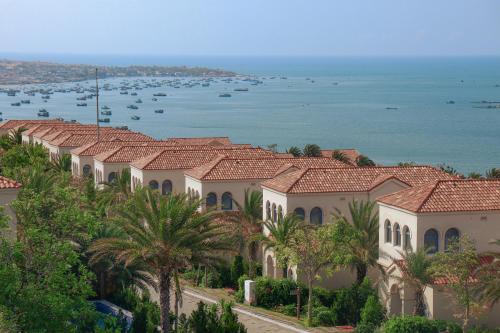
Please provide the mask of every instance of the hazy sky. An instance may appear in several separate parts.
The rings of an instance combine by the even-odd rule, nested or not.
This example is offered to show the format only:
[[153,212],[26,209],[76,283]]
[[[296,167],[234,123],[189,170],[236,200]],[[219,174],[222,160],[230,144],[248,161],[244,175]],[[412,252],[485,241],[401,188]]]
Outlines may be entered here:
[[0,0],[0,52],[45,53],[184,55],[491,55],[500,55],[500,0],[140,0]]

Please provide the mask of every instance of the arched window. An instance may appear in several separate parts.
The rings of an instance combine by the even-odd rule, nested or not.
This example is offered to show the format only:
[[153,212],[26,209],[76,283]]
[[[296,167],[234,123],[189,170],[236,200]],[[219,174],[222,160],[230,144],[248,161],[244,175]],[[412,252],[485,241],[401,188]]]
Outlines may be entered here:
[[162,182],[162,193],[163,195],[170,194],[172,191],[172,182],[170,180],[166,180]]
[[90,175],[91,171],[91,166],[87,164],[83,166],[83,175],[86,176]]
[[407,250],[411,249],[411,234],[409,229],[406,225],[404,228],[403,226],[403,247],[406,251]]
[[231,210],[233,209],[233,205],[232,194],[228,192],[224,192],[221,198],[221,206],[222,210]]
[[112,183],[112,182],[116,181],[117,177],[117,176],[116,172],[111,172],[108,176],[108,183]]
[[385,223],[385,242],[388,243],[392,243],[392,229],[391,224],[389,220],[386,220]]
[[316,225],[321,225],[322,223],[323,216],[322,209],[318,207],[316,207],[312,209],[310,213],[310,223]]
[[283,210],[281,205],[279,205],[278,208],[278,219],[281,220],[283,219]]
[[440,250],[439,249],[439,237],[438,232],[434,229],[430,229],[425,232],[424,237],[424,245],[426,249],[428,249],[429,253],[435,253]]
[[271,209],[270,202],[268,201],[266,201],[266,220],[270,220],[271,218]]
[[294,210],[294,214],[298,217],[303,220],[305,219],[305,210],[302,208],[299,207]]
[[206,204],[207,208],[210,207],[216,207],[217,205],[217,195],[215,193],[211,192],[207,194],[206,200]]
[[273,203],[272,206],[272,219],[275,223],[277,220],[277,209],[276,204]]
[[394,245],[397,246],[401,246],[401,231],[400,227],[398,223],[395,223],[394,228]]
[[455,228],[451,228],[447,230],[445,234],[445,250],[448,250],[449,246],[454,242],[458,241],[460,234],[459,230]]
[[149,187],[154,190],[158,190],[159,186],[158,182],[155,180],[151,180],[149,183]]

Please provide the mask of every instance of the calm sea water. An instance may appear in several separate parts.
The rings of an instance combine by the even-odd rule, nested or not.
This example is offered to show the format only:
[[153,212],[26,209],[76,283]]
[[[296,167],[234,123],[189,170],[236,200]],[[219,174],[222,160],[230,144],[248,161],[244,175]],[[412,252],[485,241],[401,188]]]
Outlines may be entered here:
[[[394,164],[401,161],[412,161],[433,165],[445,162],[463,172],[478,171],[483,172],[490,167],[500,167],[500,108],[488,109],[474,108],[474,101],[500,101],[500,62],[500,58],[488,57],[464,58],[281,58],[209,57],[145,57],[36,55],[16,55],[0,54],[0,58],[37,59],[61,62],[115,65],[145,64],[203,66],[216,67],[256,76],[265,83],[255,87],[243,82],[234,83],[216,82],[207,87],[180,88],[164,87],[139,90],[138,96],[120,95],[118,91],[101,91],[100,104],[109,106],[113,112],[111,126],[127,125],[132,129],[160,138],[171,136],[230,136],[234,142],[261,145],[276,143],[281,151],[292,145],[302,146],[307,143],[316,143],[325,148],[356,148],[381,164]],[[90,122],[95,120],[95,100],[87,101],[88,107],[76,107],[76,94],[55,94],[44,104],[40,96],[30,97],[32,104],[15,107],[9,104],[28,97],[21,95],[12,98],[0,93],[0,108],[4,119],[33,118],[39,108],[44,107],[54,116]],[[153,93],[162,91],[168,94],[155,103],[151,99]],[[144,101],[137,110],[127,109],[138,97]],[[118,86],[124,79],[108,79],[101,82]],[[249,92],[233,92],[236,87],[249,87]],[[217,97],[222,92],[231,92],[232,98]],[[165,109],[165,114],[156,114],[152,111],[159,108]],[[134,121],[129,118],[136,113],[142,120]],[[63,84],[56,87],[71,87],[76,84]],[[451,99],[456,103],[447,104]]]

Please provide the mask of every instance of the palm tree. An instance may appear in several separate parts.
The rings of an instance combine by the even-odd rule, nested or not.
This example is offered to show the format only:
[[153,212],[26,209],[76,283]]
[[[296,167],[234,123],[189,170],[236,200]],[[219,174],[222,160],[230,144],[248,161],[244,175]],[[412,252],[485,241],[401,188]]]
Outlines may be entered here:
[[296,146],[291,146],[286,152],[289,154],[293,155],[294,157],[298,157],[302,156],[302,152],[300,148]]
[[263,249],[273,249],[278,259],[283,268],[283,276],[287,278],[287,271],[289,258],[284,253],[286,249],[290,246],[293,236],[296,231],[301,225],[303,221],[300,217],[293,213],[282,216],[278,216],[278,221],[275,223],[269,220],[265,221],[264,224],[269,233],[264,239],[263,241],[265,245]]
[[100,211],[104,212],[109,215],[110,209],[115,206],[126,201],[130,198],[131,194],[131,176],[130,169],[126,168],[116,175],[115,180],[110,183],[105,183],[103,189],[98,192],[97,199],[97,207]]
[[332,154],[332,158],[336,160],[340,161],[347,164],[351,164],[352,163],[350,159],[348,158],[346,154],[341,151],[337,150],[334,150]]
[[[348,246],[350,250],[351,260],[349,265],[356,270],[356,279],[358,284],[362,283],[367,274],[368,268],[373,267],[379,267],[382,273],[382,268],[377,264],[379,246],[378,242],[379,238],[379,220],[378,213],[375,202],[366,201],[352,201],[349,205],[349,211],[355,236]],[[336,209],[337,213],[334,214],[334,218],[338,220],[343,220],[347,222],[346,218]]]
[[420,248],[416,251],[407,250],[403,253],[401,253],[402,259],[394,261],[401,272],[401,277],[395,277],[397,279],[413,288],[415,293],[415,304],[413,312],[414,315],[425,316],[425,309],[424,294],[426,286],[432,281],[432,274],[430,268],[432,264],[432,260],[428,253],[427,249]]
[[[492,262],[479,268],[477,274],[478,282],[479,282],[475,290],[475,294],[483,301],[493,307],[495,304],[500,302],[500,252],[491,252],[486,254],[492,256]],[[490,242],[500,247],[500,239]]]
[[366,156],[364,155],[359,155],[356,159],[356,165],[360,167],[375,166],[375,162]]
[[161,328],[164,333],[171,332],[171,325],[169,316],[172,280],[176,281],[177,271],[187,266],[195,254],[203,253],[203,257],[215,256],[218,250],[226,250],[229,246],[220,225],[214,223],[214,216],[212,212],[204,213],[197,212],[202,201],[190,202],[185,194],[164,196],[148,188],[137,190],[132,197],[129,205],[119,210],[119,215],[116,221],[118,227],[122,230],[122,235],[96,240],[89,248],[93,262],[111,256],[116,263],[120,263],[127,267],[131,265],[141,265],[156,280],[148,282],[154,287],[158,287],[159,292],[161,315]]
[[235,201],[234,202],[238,209],[235,215],[231,216],[230,220],[236,224],[236,234],[239,241],[240,253],[246,252],[249,266],[249,277],[255,277],[255,270],[256,254],[259,240],[262,239],[262,194],[260,191],[245,189],[244,200],[243,205]]
[[500,168],[491,168],[491,169],[486,171],[486,178],[499,179],[500,179]]
[[54,171],[61,173],[63,172],[67,172],[71,171],[71,155],[69,154],[61,154],[63,155],[58,155],[56,159],[54,159],[51,163],[51,167],[52,167]]
[[321,149],[317,144],[306,144],[303,149],[303,156],[310,157],[320,157],[322,156]]

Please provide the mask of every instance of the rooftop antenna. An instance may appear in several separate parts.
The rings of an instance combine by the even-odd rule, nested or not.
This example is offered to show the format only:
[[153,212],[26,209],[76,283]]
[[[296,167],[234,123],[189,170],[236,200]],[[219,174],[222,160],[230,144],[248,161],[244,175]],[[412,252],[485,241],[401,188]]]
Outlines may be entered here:
[[97,66],[95,70],[96,76],[96,114],[97,132],[97,140],[99,143],[100,139],[100,135],[99,118],[99,97],[98,78],[98,69]]

